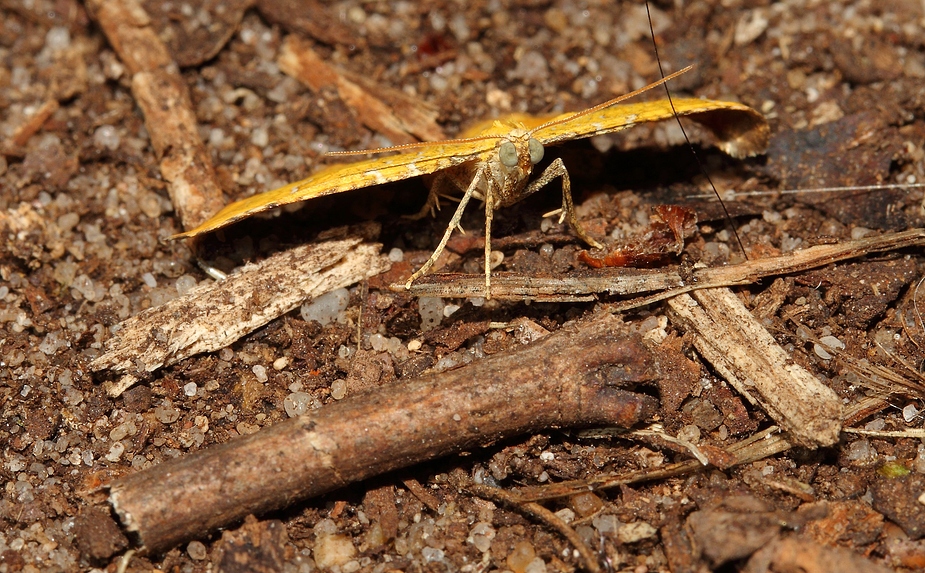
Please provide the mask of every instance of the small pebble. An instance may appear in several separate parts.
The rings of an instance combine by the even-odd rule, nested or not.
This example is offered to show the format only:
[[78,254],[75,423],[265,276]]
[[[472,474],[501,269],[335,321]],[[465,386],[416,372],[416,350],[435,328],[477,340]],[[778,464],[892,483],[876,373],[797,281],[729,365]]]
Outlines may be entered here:
[[403,262],[404,256],[402,249],[394,248],[389,251],[388,256],[389,261],[394,263],[399,262]]
[[185,274],[177,278],[175,285],[176,290],[179,295],[184,295],[197,285],[196,279],[191,275]]
[[445,558],[445,554],[443,550],[436,548],[426,546],[421,549],[422,558],[423,556],[425,563],[430,562],[442,562]]
[[506,564],[513,573],[526,573],[527,567],[536,557],[535,548],[529,541],[521,540],[515,544],[512,550],[508,555],[506,559]]
[[183,391],[185,395],[191,397],[196,395],[198,387],[196,383],[191,382],[183,385]]
[[373,334],[369,336],[369,342],[373,350],[377,352],[382,352],[386,350],[388,346],[388,339],[380,334]]
[[637,521],[632,523],[623,525],[617,532],[617,537],[620,542],[626,544],[634,543],[646,539],[654,537],[658,531],[651,525],[642,521]]
[[470,530],[467,542],[471,544],[478,550],[483,553],[490,550],[492,541],[495,537],[497,533],[490,523],[484,522],[477,522]]
[[254,365],[251,369],[257,379],[259,383],[266,383],[268,380],[267,370],[265,366],[259,365]]
[[346,381],[342,379],[340,379],[333,381],[330,388],[331,396],[336,400],[340,400],[345,397],[347,392],[347,388]]
[[547,573],[547,567],[545,561],[540,557],[535,557],[527,566],[524,573]]
[[291,418],[301,416],[311,409],[312,409],[314,400],[310,394],[301,391],[289,394],[284,400],[284,408],[287,414]]
[[584,518],[594,514],[601,510],[604,506],[603,500],[598,496],[591,492],[584,492],[569,497],[569,507],[574,510],[577,515]]
[[121,140],[117,131],[112,125],[103,125],[94,130],[93,141],[94,145],[99,149],[104,149],[112,151],[116,150],[120,146]]
[[57,26],[49,29],[45,37],[45,47],[54,51],[66,49],[71,45],[71,38],[69,30],[67,27]]
[[187,552],[191,559],[198,561],[204,560],[207,556],[207,550],[205,546],[202,542],[198,541],[193,541],[188,544],[187,548]]
[[301,317],[306,321],[310,321],[314,320],[323,325],[327,325],[336,320],[339,314],[347,309],[349,301],[349,291],[345,288],[340,288],[323,295],[303,304],[300,310]]
[[418,299],[418,309],[422,319],[421,330],[426,331],[432,330],[438,326],[444,317],[444,310],[445,304],[441,298],[433,297],[422,297]]
[[269,135],[267,129],[259,127],[252,131],[251,136],[251,142],[256,146],[261,148],[267,146],[269,142]]
[[157,420],[162,423],[166,424],[170,424],[177,421],[180,416],[180,412],[173,405],[170,401],[165,401],[164,403],[156,407],[154,413]]
[[700,441],[701,435],[700,427],[690,424],[692,425],[684,425],[678,433],[678,438],[696,445]]
[[325,570],[337,566],[342,566],[352,559],[356,554],[356,549],[353,544],[351,539],[344,535],[340,534],[324,534],[319,536],[315,542],[313,550],[315,562],[319,569]]
[[876,453],[867,439],[861,439],[855,441],[848,445],[846,457],[848,461],[866,461],[876,455]]
[[915,404],[910,403],[903,408],[902,412],[904,420],[908,423],[913,421],[915,418],[919,416],[920,412],[921,411],[916,408]]
[[615,515],[603,514],[595,516],[592,520],[592,525],[602,534],[612,534],[616,532],[622,524]]
[[109,452],[106,454],[105,459],[111,462],[118,462],[125,450],[125,446],[120,442],[114,442],[110,448]]

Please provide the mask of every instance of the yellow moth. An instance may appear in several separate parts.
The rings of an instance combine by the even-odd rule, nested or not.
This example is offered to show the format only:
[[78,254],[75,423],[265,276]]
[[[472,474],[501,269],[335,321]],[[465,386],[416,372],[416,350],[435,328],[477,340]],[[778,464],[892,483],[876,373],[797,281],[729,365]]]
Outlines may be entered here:
[[199,226],[174,238],[193,237],[219,229],[254,214],[287,204],[323,196],[428,174],[436,174],[423,212],[436,206],[441,189],[449,184],[465,192],[437,248],[428,260],[407,281],[406,288],[431,268],[459,223],[467,204],[474,196],[485,204],[485,295],[490,298],[490,242],[493,213],[496,208],[510,206],[558,178],[562,180],[563,201],[560,220],[566,220],[577,235],[591,247],[600,247],[599,243],[585,232],[577,220],[571,195],[569,175],[561,159],[556,159],[534,180],[530,180],[533,167],[542,160],[545,146],[577,139],[617,132],[641,123],[664,120],[676,116],[688,116],[715,133],[717,147],[736,158],[762,153],[767,146],[769,130],[763,115],[739,103],[686,98],[615,105],[685,72],[686,68],[649,86],[582,111],[552,116],[534,116],[518,114],[472,126],[460,139],[404,145],[360,152],[345,152],[340,155],[392,153],[358,162],[332,165],[303,180],[228,205]]

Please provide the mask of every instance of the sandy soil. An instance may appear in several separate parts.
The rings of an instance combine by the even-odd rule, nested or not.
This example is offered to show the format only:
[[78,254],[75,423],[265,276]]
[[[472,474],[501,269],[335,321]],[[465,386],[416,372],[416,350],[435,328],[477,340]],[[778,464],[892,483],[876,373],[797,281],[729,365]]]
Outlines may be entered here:
[[[187,243],[165,241],[180,230],[148,129],[133,95],[131,75],[85,6],[72,0],[3,1],[0,5],[0,392],[3,496],[0,502],[0,572],[115,570],[131,543],[109,517],[105,485],[117,478],[284,421],[300,407],[325,405],[432,369],[446,369],[516,348],[523,339],[496,324],[518,320],[532,332],[557,331],[564,323],[595,313],[610,302],[538,304],[491,301],[478,306],[448,299],[424,325],[418,300],[386,289],[384,278],[349,290],[348,307],[326,326],[291,312],[225,348],[157,371],[116,399],[101,386],[115,374],[89,370],[122,321],[207,281]],[[368,128],[335,89],[311,90],[280,70],[277,55],[291,33],[305,40],[328,63],[388,102],[391,89],[432,112],[447,138],[479,120],[513,112],[576,111],[659,79],[645,12],[636,2],[491,1],[487,2],[338,2],[303,8],[283,2],[225,3],[221,10],[150,0],[143,5],[178,65],[221,190],[229,201],[308,176],[325,151],[379,147],[398,140]],[[917,1],[703,1],[654,4],[654,24],[666,74],[691,63],[697,67],[671,84],[673,94],[742,101],[768,116],[773,137],[767,155],[741,162],[695,145],[715,185],[727,196],[738,234],[752,257],[922,226],[922,189],[782,193],[821,187],[922,182],[925,177],[925,7]],[[814,451],[800,448],[756,462],[545,502],[573,527],[608,568],[625,571],[787,570],[786,551],[811,571],[925,568],[925,447],[922,440],[844,434],[839,445]],[[459,490],[460,478],[511,488],[659,467],[691,456],[665,441],[550,431],[500,441],[348,487],[201,537],[159,555],[133,555],[127,571],[313,571],[320,563],[335,571],[572,571],[581,565],[570,544],[550,527],[513,508]],[[782,346],[850,405],[869,393],[888,396],[887,405],[849,422],[874,431],[921,429],[921,352],[925,331],[914,300],[925,259],[909,249],[762,282],[738,292]],[[717,204],[697,197],[710,190],[675,125],[663,125],[561,146],[581,215],[592,234],[620,239],[644,228],[654,203],[688,203],[702,220],[680,259],[684,266],[742,260]],[[377,220],[384,252],[398,259],[390,280],[424,261],[439,239],[451,213],[412,222],[399,217],[419,210],[427,191],[418,179],[317,200],[300,210],[237,225],[204,242],[201,252],[224,271],[314,238],[333,226]],[[683,327],[667,320],[664,306],[654,305],[621,317],[680,365],[671,378],[634,389],[662,399],[657,421],[667,433],[719,449],[771,425],[768,415],[744,400],[698,358]],[[541,218],[560,204],[556,185],[496,215],[494,233],[505,256],[497,271],[564,273],[581,267],[578,242],[560,240],[568,231]],[[481,212],[472,207],[462,223],[475,239],[452,244],[440,270],[479,273]],[[890,367],[909,379],[905,388],[847,366],[850,361]],[[832,359],[813,342],[828,336],[844,343],[844,360]]]

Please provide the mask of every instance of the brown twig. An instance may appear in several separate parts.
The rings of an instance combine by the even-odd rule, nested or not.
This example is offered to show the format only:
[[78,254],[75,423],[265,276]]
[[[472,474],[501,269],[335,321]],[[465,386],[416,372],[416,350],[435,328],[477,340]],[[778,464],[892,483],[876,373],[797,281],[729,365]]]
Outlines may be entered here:
[[[636,483],[645,482],[679,476],[702,470],[706,467],[700,461],[693,459],[666,465],[658,468],[637,470],[614,475],[604,475],[588,479],[565,481],[547,485],[518,488],[513,494],[519,503],[530,501],[560,498],[594,490],[605,489]],[[779,427],[773,426],[730,446],[724,450],[734,459],[727,467],[749,463],[790,449],[792,446],[780,432]]]
[[600,316],[591,321],[571,325],[513,353],[495,355],[461,369],[390,386],[335,403],[270,428],[116,480],[110,487],[110,502],[127,530],[134,533],[148,550],[162,550],[238,520],[250,513],[265,512],[378,474],[505,437],[546,428],[600,424],[629,426],[655,412],[656,399],[616,388],[615,384],[649,379],[654,373],[656,357],[636,335],[627,335],[618,319]]
[[[612,488],[635,483],[646,482],[684,475],[703,470],[705,466],[697,460],[687,460],[652,469],[645,469],[578,480],[565,481],[547,485],[518,488],[514,493],[517,503],[566,497],[585,492]],[[726,468],[755,462],[791,449],[794,444],[790,442],[777,426],[771,426],[723,449],[731,458]],[[843,411],[845,426],[849,421],[862,419],[886,403],[876,397],[865,397],[846,406]]]
[[145,124],[160,162],[161,173],[170,184],[168,188],[171,200],[185,227],[193,228],[220,209],[224,202],[220,188],[216,180],[210,157],[200,137],[188,90],[166,47],[152,28],[149,16],[135,0],[88,0],[87,4],[113,48],[132,75],[132,92],[145,117]]
[[436,113],[423,103],[413,106],[407,104],[402,107],[403,115],[397,116],[394,109],[336,69],[326,63],[322,57],[312,49],[311,43],[291,34],[283,42],[277,62],[283,72],[295,78],[316,92],[325,88],[335,87],[340,97],[357,116],[364,125],[386,136],[395,144],[411,143],[420,140],[438,140],[443,138],[442,131],[435,121]]

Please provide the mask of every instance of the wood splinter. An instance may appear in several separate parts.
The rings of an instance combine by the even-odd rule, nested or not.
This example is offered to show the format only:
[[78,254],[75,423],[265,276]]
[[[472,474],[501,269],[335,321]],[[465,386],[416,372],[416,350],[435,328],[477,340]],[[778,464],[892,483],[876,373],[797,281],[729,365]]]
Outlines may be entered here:
[[655,398],[619,389],[620,385],[650,380],[657,375],[656,358],[636,334],[628,334],[619,320],[606,314],[587,322],[573,324],[515,352],[492,356],[463,368],[387,386],[337,402],[260,431],[118,479],[111,484],[109,500],[125,529],[134,534],[146,551],[161,551],[254,514],[260,514],[385,472],[514,435],[557,427],[612,425],[627,427],[652,415],[658,406]]

